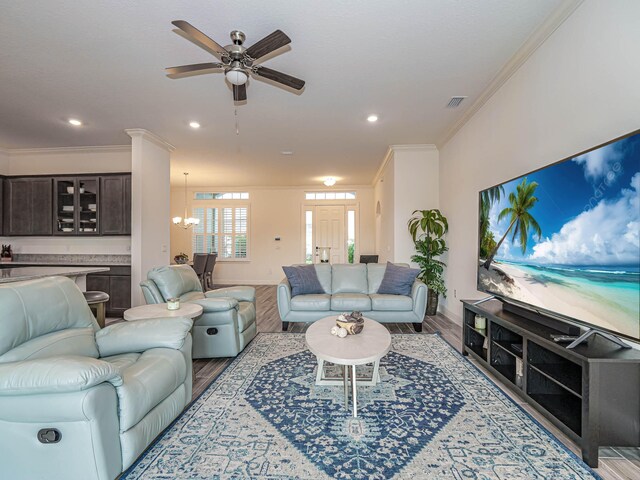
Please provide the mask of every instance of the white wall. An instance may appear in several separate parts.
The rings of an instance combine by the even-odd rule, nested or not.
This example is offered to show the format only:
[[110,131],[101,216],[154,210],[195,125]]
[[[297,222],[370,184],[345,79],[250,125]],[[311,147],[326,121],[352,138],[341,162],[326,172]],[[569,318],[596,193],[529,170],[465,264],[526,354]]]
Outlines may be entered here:
[[[305,191],[321,191],[325,188],[300,187],[262,188],[257,187],[233,189],[233,191],[249,191],[250,225],[249,239],[250,261],[217,261],[214,273],[214,281],[218,284],[277,284],[284,276],[281,266],[304,262],[302,213],[304,205],[340,203],[342,201],[305,201],[304,196]],[[356,200],[349,204],[358,205],[359,215],[358,250],[362,253],[373,253],[375,248],[375,234],[373,206],[373,187],[347,187],[341,186],[338,190],[356,191]],[[191,230],[185,230],[171,225],[171,258],[182,251],[192,256]],[[171,190],[171,216],[184,216],[184,189],[178,187]],[[193,198],[193,192],[198,191],[224,192],[230,190],[213,186],[207,187],[189,188],[189,199]],[[277,236],[281,237],[280,241],[273,240]],[[189,200],[189,213],[192,205]]]
[[440,304],[450,318],[460,321],[462,309],[459,299],[479,298],[484,295],[476,291],[476,271],[478,191],[549,164],[632,131],[640,127],[640,61],[640,3],[636,0],[619,0],[615,2],[586,1],[557,29],[500,89],[440,151],[440,205],[450,224],[447,278],[449,297]]
[[434,145],[394,145],[390,148],[381,171],[377,176],[374,195],[376,204],[380,202],[380,215],[376,215],[376,250],[379,255],[379,261],[383,263],[387,261],[409,263],[411,257],[416,251],[407,227],[407,223],[414,210],[438,208],[439,202],[439,153]]
[[147,273],[152,268],[169,264],[170,224],[170,154],[174,148],[152,133],[142,129],[130,129],[125,131],[132,137],[131,163],[132,167],[131,272],[132,290],[132,306],[136,306],[144,303],[139,283],[142,279],[146,279]]
[[[9,175],[46,175],[69,174],[127,172],[131,172],[131,148],[127,146],[108,146],[106,147],[82,147],[0,150],[0,174]],[[61,254],[130,254],[131,242],[129,236],[107,237],[85,237],[81,238],[69,237],[50,237],[0,237],[1,243],[10,243],[14,253]]]

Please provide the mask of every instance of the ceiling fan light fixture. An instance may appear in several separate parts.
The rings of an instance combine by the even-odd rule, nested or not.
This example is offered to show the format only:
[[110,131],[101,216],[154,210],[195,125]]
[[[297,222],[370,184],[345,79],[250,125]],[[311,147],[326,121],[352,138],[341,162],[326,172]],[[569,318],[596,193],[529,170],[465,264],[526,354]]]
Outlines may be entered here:
[[240,68],[233,68],[228,70],[225,74],[226,77],[229,82],[234,85],[243,85],[248,81],[248,76],[246,72]]

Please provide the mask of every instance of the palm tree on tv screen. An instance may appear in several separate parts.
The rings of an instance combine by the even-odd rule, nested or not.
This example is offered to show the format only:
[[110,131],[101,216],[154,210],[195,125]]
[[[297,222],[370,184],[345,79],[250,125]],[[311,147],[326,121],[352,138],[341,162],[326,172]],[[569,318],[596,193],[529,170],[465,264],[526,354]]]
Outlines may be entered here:
[[520,184],[516,186],[516,192],[511,192],[508,197],[510,206],[503,209],[498,216],[498,222],[510,216],[510,223],[508,228],[483,265],[488,270],[495,256],[509,233],[513,230],[512,241],[519,237],[521,249],[523,254],[525,253],[530,230],[534,231],[536,235],[540,238],[542,234],[541,228],[536,220],[529,212],[537,202],[538,198],[534,194],[538,185],[537,182],[528,183],[525,177]]
[[504,194],[504,188],[502,184],[488,189],[481,192],[480,211],[480,258],[487,258],[490,252],[492,251],[496,244],[493,234],[489,229],[490,225],[490,211],[493,205],[499,202]]

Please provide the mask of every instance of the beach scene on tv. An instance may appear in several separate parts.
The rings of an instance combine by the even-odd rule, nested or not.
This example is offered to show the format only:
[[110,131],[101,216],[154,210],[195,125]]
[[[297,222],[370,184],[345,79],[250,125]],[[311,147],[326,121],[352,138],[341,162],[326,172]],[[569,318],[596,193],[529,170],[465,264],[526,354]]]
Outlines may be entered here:
[[636,339],[640,339],[640,134],[635,134],[503,184],[480,192],[480,207],[478,285],[482,290],[582,321]]

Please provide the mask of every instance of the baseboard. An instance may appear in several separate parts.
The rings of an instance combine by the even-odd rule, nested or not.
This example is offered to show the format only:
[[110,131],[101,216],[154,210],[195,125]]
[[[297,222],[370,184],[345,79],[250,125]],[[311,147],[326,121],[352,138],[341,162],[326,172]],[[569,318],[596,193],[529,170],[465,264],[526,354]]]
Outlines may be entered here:
[[462,327],[463,323],[462,318],[461,316],[441,305],[439,310],[441,314],[454,323],[459,326]]

